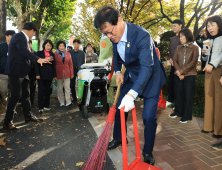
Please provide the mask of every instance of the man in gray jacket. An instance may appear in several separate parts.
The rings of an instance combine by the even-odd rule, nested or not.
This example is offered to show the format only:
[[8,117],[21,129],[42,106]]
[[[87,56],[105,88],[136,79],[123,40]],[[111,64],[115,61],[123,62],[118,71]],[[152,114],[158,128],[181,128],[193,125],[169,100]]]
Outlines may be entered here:
[[81,65],[85,63],[85,53],[81,50],[79,50],[81,43],[82,42],[78,39],[76,39],[73,41],[74,49],[69,51],[68,51],[71,55],[73,64],[74,76],[73,80],[72,78],[71,81],[71,86],[72,98],[73,98],[72,102],[75,102],[77,100],[76,95],[75,87],[76,83],[76,79],[77,73],[80,69]]

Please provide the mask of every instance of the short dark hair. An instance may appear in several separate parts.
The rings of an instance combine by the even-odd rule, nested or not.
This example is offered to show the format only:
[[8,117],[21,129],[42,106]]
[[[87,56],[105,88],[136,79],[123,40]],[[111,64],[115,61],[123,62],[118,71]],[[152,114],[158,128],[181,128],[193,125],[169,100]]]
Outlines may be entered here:
[[6,36],[13,35],[15,34],[15,31],[13,30],[7,30],[5,33]]
[[91,46],[92,48],[92,44],[90,43],[88,43],[86,47]]
[[220,36],[222,35],[222,17],[221,19],[220,15],[212,15],[208,17],[207,18],[205,22],[205,26],[206,28],[205,32],[205,36],[210,39],[214,37],[212,36],[211,36],[207,29],[207,26],[208,22],[216,22],[219,28],[218,33],[219,37]]
[[189,42],[193,42],[194,41],[194,37],[192,31],[191,30],[187,28],[184,28],[180,30],[178,37],[180,38],[180,34],[184,35],[186,37],[187,43]]
[[74,48],[71,46],[66,47],[69,48],[72,50]]
[[78,39],[74,39],[73,42],[73,44],[77,42],[79,44],[81,44],[81,41]]
[[43,44],[42,46],[43,50],[45,49],[45,45],[48,43],[52,46],[52,50],[54,46],[53,45],[52,41],[48,39],[46,39]]
[[102,25],[107,22],[113,25],[117,25],[118,20],[118,16],[119,17],[121,16],[119,11],[113,7],[108,5],[101,7],[97,13],[96,14],[94,20],[94,25],[96,29],[101,28]]
[[29,40],[29,44],[32,44],[32,40]]
[[66,47],[66,43],[63,41],[58,41],[56,46],[57,50],[60,44],[64,44],[65,48]]
[[32,29],[36,32],[37,31],[37,27],[35,23],[31,22],[28,22],[24,24],[23,29],[26,30],[32,30]]
[[178,19],[175,20],[171,23],[174,24],[179,24],[179,25],[183,24],[182,20]]

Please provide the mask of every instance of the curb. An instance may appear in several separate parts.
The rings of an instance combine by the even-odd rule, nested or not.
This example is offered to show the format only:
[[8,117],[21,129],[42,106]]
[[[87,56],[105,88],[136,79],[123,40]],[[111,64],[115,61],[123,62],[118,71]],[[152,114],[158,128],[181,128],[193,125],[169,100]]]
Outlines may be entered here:
[[[114,164],[117,170],[122,170],[123,166],[122,158],[122,154],[118,148],[112,150],[111,151],[107,151],[108,154],[110,158]],[[102,132],[103,128],[96,118],[94,117],[96,116],[93,116],[89,118],[88,119],[90,123],[94,129],[98,137],[99,137]],[[97,125],[97,126],[94,125],[98,124]]]

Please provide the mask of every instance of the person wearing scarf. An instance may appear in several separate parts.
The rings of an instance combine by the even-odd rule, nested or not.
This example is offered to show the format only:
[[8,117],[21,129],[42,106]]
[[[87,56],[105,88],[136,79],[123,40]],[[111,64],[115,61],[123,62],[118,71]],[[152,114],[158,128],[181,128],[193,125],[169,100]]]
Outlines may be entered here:
[[56,76],[57,77],[55,65],[55,57],[53,53],[49,51],[51,51],[53,47],[53,44],[51,40],[47,39],[46,39],[43,44],[42,46],[43,50],[37,52],[37,56],[41,58],[49,58],[51,55],[54,59],[51,64],[46,63],[42,66],[38,63],[35,64],[35,71],[36,77],[38,84],[38,100],[39,112],[42,113],[45,111],[48,111],[52,109],[49,107],[50,103],[50,89],[52,82],[53,78],[55,80],[57,80]]
[[[66,45],[64,41],[58,41],[57,44],[57,51],[53,54],[55,54],[55,61],[57,77],[58,96],[58,99],[60,103],[60,106],[69,106],[72,104],[70,94],[70,79],[73,79],[74,75],[72,59],[70,53],[65,51],[65,49]],[[64,99],[63,86],[65,90],[65,97]]]
[[[214,15],[207,18],[205,24],[206,28],[206,36],[208,39],[210,43],[210,54],[207,59],[206,65],[203,71],[205,71],[205,101],[204,120],[204,124],[203,128],[202,133],[208,133],[213,132],[213,136],[211,137],[217,138],[221,138],[222,136],[222,89],[221,85],[219,81],[221,77],[222,61],[222,20],[220,16],[218,15]],[[215,149],[222,149],[222,142],[221,145],[216,145],[212,147]],[[204,49],[203,48],[202,53],[206,53],[208,51]]]
[[195,87],[195,78],[197,74],[196,67],[196,65],[198,61],[199,54],[199,50],[197,46],[193,44],[194,37],[190,29],[186,28],[183,28],[179,33],[179,38],[182,45],[178,46],[174,55],[173,59],[175,70],[174,87],[176,88],[174,89],[175,95],[175,112],[170,115],[171,118],[180,117],[181,117],[180,121],[178,122],[183,123],[187,123],[187,121],[191,121],[192,119],[193,100]]

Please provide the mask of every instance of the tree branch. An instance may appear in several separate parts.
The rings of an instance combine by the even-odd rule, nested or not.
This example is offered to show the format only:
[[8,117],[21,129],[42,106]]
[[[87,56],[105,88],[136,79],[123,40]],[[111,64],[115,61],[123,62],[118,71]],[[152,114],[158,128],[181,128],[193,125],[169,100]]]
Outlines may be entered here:
[[20,7],[18,6],[14,0],[9,0],[10,4],[14,9],[16,12],[18,16],[22,16],[22,13],[21,6],[19,3]]
[[14,17],[9,9],[7,9],[7,14],[11,21],[12,19],[13,23],[16,23],[14,24],[18,25],[18,19],[17,19]]
[[130,0],[128,0],[126,10],[126,16],[128,14],[129,4],[130,4]]
[[43,40],[48,34],[51,30],[53,28],[54,24],[52,24],[44,34],[40,39],[40,41],[44,41]]
[[130,15],[131,17],[132,15],[132,13],[135,6],[135,0],[134,0],[131,8]]
[[161,8],[161,12],[165,19],[166,17],[172,24],[172,20],[164,13],[161,0],[158,0],[160,4]]
[[151,1],[149,0],[145,2],[142,6],[138,12],[136,16],[133,20],[132,23],[134,23],[134,22],[138,17],[139,16],[141,11],[142,11],[146,4],[147,4]]
[[123,10],[123,0],[121,0],[120,8],[119,12],[120,10],[120,14]]

